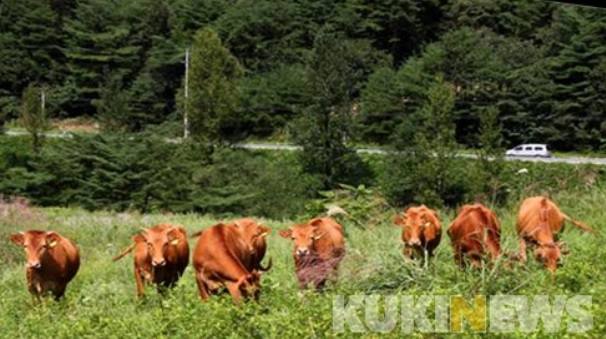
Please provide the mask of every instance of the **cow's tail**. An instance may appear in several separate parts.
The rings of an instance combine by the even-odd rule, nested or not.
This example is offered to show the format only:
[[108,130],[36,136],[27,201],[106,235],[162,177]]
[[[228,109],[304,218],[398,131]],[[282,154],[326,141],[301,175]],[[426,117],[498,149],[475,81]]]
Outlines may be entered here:
[[202,234],[203,230],[196,232],[191,235],[190,238],[194,238],[198,237]]
[[265,267],[262,266],[260,262],[259,264],[259,268],[261,271],[265,271],[266,272],[270,270],[273,264],[272,258],[270,256],[268,263],[269,264]]
[[123,251],[118,255],[111,260],[116,261],[120,259],[131,252],[135,247],[135,244],[131,244],[130,246]]
[[579,221],[575,220],[564,214],[563,213],[564,218],[578,228],[584,231],[592,233],[596,233],[597,232],[595,228],[590,227],[583,223]]

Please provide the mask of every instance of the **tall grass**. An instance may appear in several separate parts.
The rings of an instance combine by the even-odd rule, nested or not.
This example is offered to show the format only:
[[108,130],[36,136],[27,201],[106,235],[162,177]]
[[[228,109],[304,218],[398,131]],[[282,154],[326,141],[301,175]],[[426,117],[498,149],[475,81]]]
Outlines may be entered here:
[[[562,236],[572,250],[554,281],[548,272],[530,260],[527,265],[506,270],[501,260],[494,268],[477,272],[460,270],[455,267],[449,239],[445,232],[434,259],[426,269],[401,257],[400,229],[387,222],[364,229],[345,223],[347,230],[347,253],[343,262],[338,283],[322,294],[297,290],[292,259],[292,243],[278,236],[278,231],[299,220],[260,220],[274,230],[268,237],[268,257],[273,257],[274,268],[262,277],[262,295],[259,303],[248,302],[242,307],[236,306],[228,295],[215,297],[208,303],[201,302],[198,296],[191,266],[186,270],[180,284],[165,297],[159,296],[152,287],[147,289],[147,297],[142,301],[137,300],[130,256],[114,263],[111,258],[129,244],[130,236],[139,228],[165,222],[181,224],[191,233],[214,224],[217,220],[210,216],[190,214],[178,215],[90,212],[77,209],[48,208],[36,209],[20,206],[22,217],[0,217],[1,254],[12,259],[2,261],[0,268],[0,332],[2,338],[73,337],[141,338],[188,337],[266,338],[271,337],[376,337],[378,334],[332,333],[332,296],[353,294],[462,295],[468,298],[474,294],[573,295],[592,295],[593,329],[583,336],[599,337],[606,332],[606,285],[603,278],[606,274],[606,256],[601,237],[583,233],[569,225]],[[28,228],[53,229],[74,240],[81,249],[82,263],[79,273],[68,287],[65,299],[57,303],[50,299],[42,305],[34,306],[26,289],[22,250],[9,243],[8,234]],[[606,193],[594,190],[582,195],[559,194],[553,197],[567,214],[605,232],[603,222],[606,218]],[[517,251],[517,241],[514,228],[516,204],[496,211],[503,228],[502,245],[506,252]],[[440,212],[444,230],[454,218],[456,211],[446,210]],[[398,327],[384,336],[402,337]],[[531,336],[552,337],[549,333],[539,331]],[[512,333],[516,337],[527,337],[526,333]],[[437,336],[417,332],[414,336]],[[566,328],[563,324],[559,334],[564,334]]]

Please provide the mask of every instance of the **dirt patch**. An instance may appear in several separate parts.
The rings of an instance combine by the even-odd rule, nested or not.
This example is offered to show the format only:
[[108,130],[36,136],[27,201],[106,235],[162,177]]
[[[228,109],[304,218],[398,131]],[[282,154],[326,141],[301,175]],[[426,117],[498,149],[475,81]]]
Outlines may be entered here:
[[54,119],[50,122],[54,129],[61,131],[70,132],[91,133],[95,133],[99,132],[100,128],[99,123],[91,119],[81,118],[75,118],[71,119],[63,119],[65,120]]

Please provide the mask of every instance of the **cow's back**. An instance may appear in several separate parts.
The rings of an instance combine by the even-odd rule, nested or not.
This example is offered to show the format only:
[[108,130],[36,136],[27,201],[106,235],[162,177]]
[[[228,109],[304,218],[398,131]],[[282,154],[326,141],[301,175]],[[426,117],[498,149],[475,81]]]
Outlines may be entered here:
[[200,233],[199,239],[194,251],[193,260],[194,267],[198,270],[218,271],[227,270],[237,274],[248,274],[247,267],[252,265],[252,261],[251,254],[246,251],[247,247],[246,243],[235,229],[231,229],[226,225],[221,224],[209,228]]
[[339,257],[343,255],[345,250],[345,243],[344,234],[342,226],[332,219],[330,218],[321,218],[320,221],[315,223],[318,231],[324,233],[323,236],[318,239],[316,245],[316,250],[320,258],[325,259],[331,259],[335,257]]
[[478,204],[472,205],[465,205],[452,223],[448,231],[449,234],[453,242],[457,242],[462,240],[471,238],[480,239],[485,229],[488,231],[489,238],[491,234],[495,237],[500,238],[500,226],[496,218],[496,215],[490,210]]
[[189,257],[190,251],[187,236],[186,230],[181,226],[176,227],[177,231],[177,239],[179,240],[176,247],[169,254],[167,259],[175,265],[176,269],[181,276],[189,263]]
[[556,204],[547,198],[540,196],[525,199],[520,206],[518,212],[516,224],[516,229],[518,234],[526,235],[534,233],[536,228],[546,224],[553,234],[562,231],[565,219]]
[[422,204],[419,208],[420,215],[424,215],[426,221],[430,222],[430,226],[423,229],[423,232],[426,243],[427,248],[432,250],[438,246],[441,238],[441,224],[437,216],[437,212],[429,208]]
[[62,251],[56,251],[54,257],[55,262],[62,266],[61,270],[66,283],[72,280],[77,273],[79,269],[80,265],[80,257],[78,248],[75,246],[71,240],[65,237],[61,236],[62,238],[60,243],[61,245]]

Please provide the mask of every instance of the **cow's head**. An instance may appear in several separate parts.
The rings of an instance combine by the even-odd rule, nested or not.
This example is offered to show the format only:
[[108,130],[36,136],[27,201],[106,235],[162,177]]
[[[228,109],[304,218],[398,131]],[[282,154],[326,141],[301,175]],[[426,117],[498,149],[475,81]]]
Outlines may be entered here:
[[162,266],[166,265],[166,260],[165,255],[170,246],[176,247],[180,241],[185,241],[184,239],[180,239],[178,229],[175,227],[170,227],[163,231],[159,231],[147,229],[141,229],[141,233],[135,236],[135,241],[145,241],[147,245],[149,255],[151,259],[152,266]]
[[235,220],[234,219],[234,223],[242,233],[250,247],[250,252],[255,252],[261,247],[265,248],[265,238],[271,231],[271,229],[260,224],[254,220],[250,218],[244,218]]
[[308,255],[315,252],[315,242],[321,238],[325,234],[317,228],[320,219],[314,219],[308,224],[296,225],[288,229],[280,230],[279,235],[284,238],[293,240],[294,244],[294,254],[299,257]]
[[569,250],[564,242],[555,242],[551,241],[546,243],[540,244],[535,250],[535,259],[544,265],[551,273],[555,275],[557,268],[561,266],[561,255],[569,254]]
[[431,232],[435,226],[433,217],[428,214],[436,212],[432,211],[419,211],[411,208],[404,214],[394,216],[393,220],[395,224],[403,229],[402,239],[410,246],[422,246],[426,232]]
[[56,233],[52,231],[34,231],[22,232],[16,234],[12,234],[10,237],[11,242],[19,246],[23,247],[26,253],[26,267],[32,269],[40,269],[41,267],[42,259],[50,252],[52,253],[53,249],[60,243],[61,237]]
[[243,297],[247,298],[252,296],[254,300],[258,301],[259,299],[261,286],[260,285],[261,275],[262,273],[255,269],[254,271],[241,279],[238,283],[238,287]]

